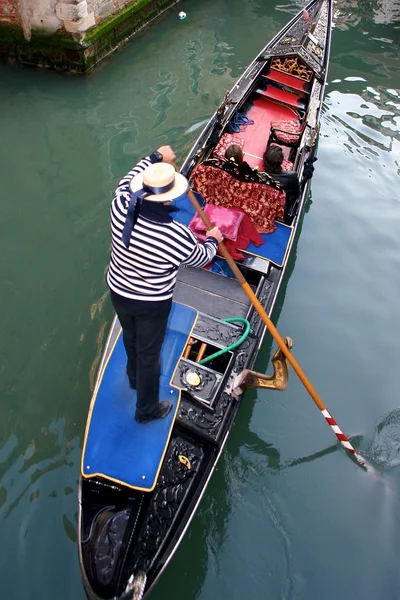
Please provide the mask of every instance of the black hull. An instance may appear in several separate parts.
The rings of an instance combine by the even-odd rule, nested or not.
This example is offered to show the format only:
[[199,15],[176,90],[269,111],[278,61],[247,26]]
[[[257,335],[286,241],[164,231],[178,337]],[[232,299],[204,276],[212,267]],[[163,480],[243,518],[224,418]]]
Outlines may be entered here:
[[[217,347],[227,346],[227,339],[233,341],[237,333],[233,327],[222,327],[219,320],[222,314],[246,316],[251,325],[251,334],[238,350],[230,354],[217,373],[204,371],[205,380],[218,391],[208,404],[183,391],[179,410],[155,489],[151,492],[140,492],[98,477],[88,479],[81,476],[79,484],[79,558],[85,590],[91,600],[141,598],[141,592],[126,591],[131,576],[141,572],[146,573],[145,595],[151,589],[172,557],[187,529],[210,480],[243,399],[232,393],[232,380],[245,369],[252,369],[266,333],[265,326],[236,281],[184,269],[179,276],[174,298],[197,309],[200,315],[193,333],[200,339],[212,340]],[[212,117],[184,162],[182,171],[188,178],[195,166],[209,156],[216,138],[221,135],[235,111],[254,96],[260,78],[273,57],[297,55],[312,70],[314,86],[309,101],[313,106],[296,155],[295,168],[301,176],[305,160],[315,153],[330,47],[332,20],[332,0],[315,0],[307,6],[306,20],[301,12],[263,49],[229,93],[220,107]],[[238,264],[268,314],[272,314],[288,265],[291,251],[298,235],[310,182],[305,180],[292,225],[293,230],[282,267],[250,255]],[[114,321],[105,349],[99,372],[111,353],[119,328],[118,322]],[[181,361],[174,377],[178,380],[185,367],[185,362]],[[316,55],[310,51],[310,42],[320,48]],[[188,459],[190,468],[179,459],[183,456]]]

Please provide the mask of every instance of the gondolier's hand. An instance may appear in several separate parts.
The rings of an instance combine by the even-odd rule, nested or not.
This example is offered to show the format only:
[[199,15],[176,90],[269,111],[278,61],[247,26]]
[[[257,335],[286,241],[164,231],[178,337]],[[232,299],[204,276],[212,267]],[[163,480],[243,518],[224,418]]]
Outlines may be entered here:
[[219,243],[221,243],[223,241],[223,237],[218,227],[215,227],[208,231],[207,230],[206,238],[211,237],[215,238],[218,242]]
[[173,163],[174,162],[176,157],[174,152],[170,146],[166,145],[159,148],[158,147],[158,152],[162,153],[163,158],[163,162],[169,163]]
[[311,176],[312,178],[314,172],[314,168],[313,164],[317,159],[318,158],[314,156],[307,159],[304,164],[303,174],[303,178],[306,179],[311,179]]

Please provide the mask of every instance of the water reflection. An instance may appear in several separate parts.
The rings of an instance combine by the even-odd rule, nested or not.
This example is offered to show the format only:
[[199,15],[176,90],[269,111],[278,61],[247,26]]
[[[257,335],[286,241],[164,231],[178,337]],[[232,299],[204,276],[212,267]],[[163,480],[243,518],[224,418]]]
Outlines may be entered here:
[[204,46],[202,41],[200,37],[197,39],[190,40],[186,45],[186,61],[188,69],[190,83],[190,90],[197,96],[199,92],[199,80],[201,73],[201,63],[203,60],[203,56]]
[[172,104],[173,95],[174,95],[178,87],[179,77],[172,71],[166,71],[164,72],[160,72],[158,82],[150,88],[152,93],[152,98],[150,102],[150,107],[156,114],[152,127],[152,129],[155,129],[161,125],[167,118],[168,112]]
[[334,7],[334,15],[335,25],[341,29],[345,30],[358,25],[364,21],[372,21],[377,24],[392,24],[400,21],[400,0],[378,0],[377,2],[373,0],[336,0]]
[[400,0],[378,0],[373,8],[374,19],[375,23],[380,24],[380,23],[384,24],[395,23],[400,21]]
[[[65,465],[72,466],[70,455],[78,449],[78,439],[66,440],[64,435],[65,421],[60,419],[51,423],[47,429],[43,429],[37,440],[32,440],[25,449],[23,453],[16,457],[12,451],[3,462],[3,468],[1,473],[0,486],[3,490],[3,501],[0,505],[0,520],[7,519],[17,507],[19,503],[29,491],[31,501],[39,496],[40,480],[44,475]],[[17,439],[14,434],[7,441],[0,451],[8,454],[7,447],[17,449]]]

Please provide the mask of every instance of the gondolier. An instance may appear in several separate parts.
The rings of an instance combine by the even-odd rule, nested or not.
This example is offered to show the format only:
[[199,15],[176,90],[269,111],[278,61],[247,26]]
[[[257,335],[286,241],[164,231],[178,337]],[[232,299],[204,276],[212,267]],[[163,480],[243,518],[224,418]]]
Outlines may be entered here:
[[160,353],[165,335],[178,269],[182,263],[195,267],[203,267],[213,259],[222,237],[217,227],[209,231],[203,245],[199,243],[189,228],[173,220],[171,213],[176,209],[170,206],[173,200],[183,195],[188,190],[188,182],[184,176],[176,172],[171,163],[176,157],[170,146],[163,146],[148,157],[141,160],[118,184],[111,206],[111,223],[112,243],[111,258],[106,280],[111,290],[111,299],[123,330],[123,339],[127,357],[127,373],[131,387],[137,390],[136,421],[143,423],[167,416],[173,407],[171,402],[159,399]]

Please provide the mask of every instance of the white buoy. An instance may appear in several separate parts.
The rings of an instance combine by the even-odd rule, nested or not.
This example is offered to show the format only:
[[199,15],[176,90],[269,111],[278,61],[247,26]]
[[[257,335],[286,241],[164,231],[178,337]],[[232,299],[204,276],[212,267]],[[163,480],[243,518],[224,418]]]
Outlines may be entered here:
[[181,11],[178,16],[179,16],[179,17],[181,20],[186,18],[187,15],[186,14],[184,11]]

